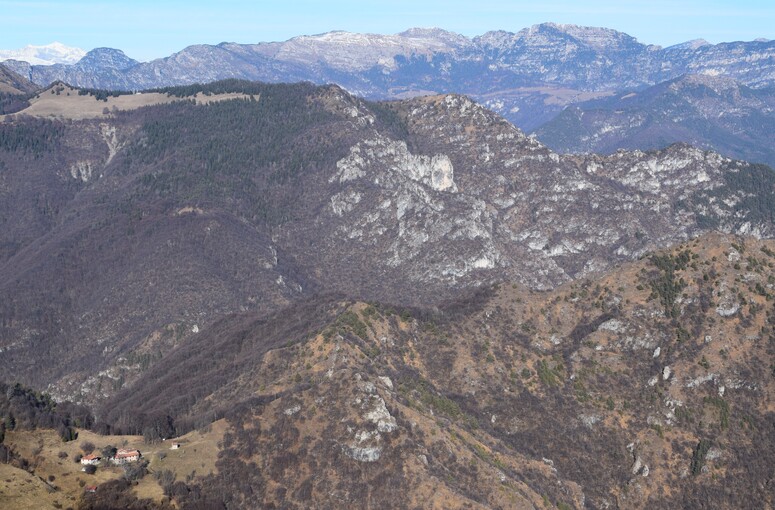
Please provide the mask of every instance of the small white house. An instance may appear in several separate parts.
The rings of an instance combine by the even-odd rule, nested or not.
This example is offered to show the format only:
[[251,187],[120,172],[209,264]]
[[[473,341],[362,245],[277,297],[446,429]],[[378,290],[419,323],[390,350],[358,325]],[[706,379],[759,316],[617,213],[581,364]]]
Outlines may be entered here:
[[140,459],[141,455],[138,450],[130,449],[118,449],[116,454],[111,460],[113,464],[124,464],[137,461]]
[[181,448],[181,444],[179,443],[172,443],[170,449],[175,450],[179,449]]
[[94,454],[88,454],[90,455],[83,456],[79,462],[83,465],[96,465],[100,463],[101,457],[98,456]]

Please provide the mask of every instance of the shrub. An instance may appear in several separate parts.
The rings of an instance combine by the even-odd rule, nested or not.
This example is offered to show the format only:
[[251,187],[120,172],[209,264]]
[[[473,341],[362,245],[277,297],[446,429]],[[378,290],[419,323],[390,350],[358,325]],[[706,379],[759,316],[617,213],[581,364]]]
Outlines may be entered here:
[[548,386],[552,387],[558,385],[558,375],[556,371],[549,367],[549,365],[546,360],[540,360],[537,367],[538,376],[542,383]]
[[67,425],[61,424],[57,429],[58,433],[60,437],[64,442],[68,442],[77,439],[78,435],[77,431],[72,427]]
[[169,494],[171,488],[175,481],[175,474],[171,470],[167,469],[162,469],[154,472],[154,477],[159,484],[164,490],[165,494]]
[[704,466],[707,454],[711,446],[711,441],[703,439],[699,441],[694,451],[691,462],[691,473],[695,476],[701,473],[703,466]]
[[145,476],[147,472],[148,461],[144,461],[140,462],[137,462],[124,465],[124,478],[130,481],[134,481],[139,480]]
[[88,441],[85,441],[80,444],[80,448],[83,453],[87,455],[92,453],[95,449],[96,448],[94,444]]
[[101,456],[106,459],[114,457],[117,451],[116,447],[112,445],[106,445],[101,451]]
[[730,409],[729,404],[721,397],[714,396],[712,397],[705,397],[703,400],[705,405],[710,405],[716,407],[718,411],[719,423],[720,428],[723,430],[727,429],[729,425]]

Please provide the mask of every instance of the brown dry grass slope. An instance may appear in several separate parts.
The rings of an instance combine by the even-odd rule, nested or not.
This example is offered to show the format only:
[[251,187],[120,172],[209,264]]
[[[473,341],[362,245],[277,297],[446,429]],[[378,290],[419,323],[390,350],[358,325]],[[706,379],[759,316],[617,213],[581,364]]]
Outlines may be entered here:
[[[100,100],[91,95],[79,95],[78,89],[60,84],[54,84],[30,100],[30,106],[18,113],[35,117],[69,119],[75,120],[105,118],[114,112],[132,110],[148,106],[180,101],[185,99],[162,93],[143,93],[127,94]],[[199,104],[206,104],[233,99],[250,99],[248,95],[237,93],[208,95],[198,94],[185,100],[193,99]],[[1,121],[5,116],[0,116]]]

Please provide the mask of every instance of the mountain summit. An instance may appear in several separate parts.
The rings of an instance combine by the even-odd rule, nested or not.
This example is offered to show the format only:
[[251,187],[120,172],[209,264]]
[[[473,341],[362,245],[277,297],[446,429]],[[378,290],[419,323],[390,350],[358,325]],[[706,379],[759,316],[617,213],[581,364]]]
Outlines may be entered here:
[[0,49],[0,62],[11,59],[15,60],[24,61],[34,65],[74,64],[80,60],[87,52],[77,47],[70,47],[58,42],[54,42],[50,44],[40,46],[32,45],[28,45],[22,48],[14,50],[4,50]]

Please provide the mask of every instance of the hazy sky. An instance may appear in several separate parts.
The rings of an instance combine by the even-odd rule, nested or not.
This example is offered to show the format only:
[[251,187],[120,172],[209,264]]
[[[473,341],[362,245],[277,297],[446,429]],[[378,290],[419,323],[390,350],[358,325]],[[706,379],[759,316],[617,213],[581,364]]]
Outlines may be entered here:
[[168,55],[196,43],[214,44],[225,41],[244,43],[285,40],[296,35],[321,33],[333,30],[379,33],[396,33],[411,27],[438,27],[471,36],[497,29],[512,31],[546,21],[613,28],[628,33],[642,42],[665,46],[698,38],[719,42],[760,38],[775,39],[775,0],[634,0],[533,0],[529,1],[461,0],[395,0],[391,1],[343,0],[288,0],[282,1],[214,0],[142,0],[10,1],[0,0],[0,49],[14,49],[30,44],[45,44],[56,41],[86,49],[103,46],[123,49],[132,59],[147,60]]

